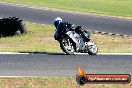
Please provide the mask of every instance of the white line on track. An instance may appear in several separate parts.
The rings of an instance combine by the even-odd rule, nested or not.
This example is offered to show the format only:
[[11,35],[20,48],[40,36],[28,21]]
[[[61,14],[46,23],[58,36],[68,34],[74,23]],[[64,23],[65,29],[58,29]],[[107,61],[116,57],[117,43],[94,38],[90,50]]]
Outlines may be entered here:
[[24,53],[12,52],[0,52],[0,54],[30,54],[28,53]]
[[[132,53],[99,53],[96,55],[132,55]],[[0,54],[31,54],[29,53],[25,53],[13,52],[0,52]],[[89,55],[86,53],[76,53],[74,54],[81,55]]]
[[132,53],[98,53],[98,55],[132,55]]
[[[96,55],[132,55],[132,53],[99,53]],[[77,55],[89,55],[86,53],[74,53]]]

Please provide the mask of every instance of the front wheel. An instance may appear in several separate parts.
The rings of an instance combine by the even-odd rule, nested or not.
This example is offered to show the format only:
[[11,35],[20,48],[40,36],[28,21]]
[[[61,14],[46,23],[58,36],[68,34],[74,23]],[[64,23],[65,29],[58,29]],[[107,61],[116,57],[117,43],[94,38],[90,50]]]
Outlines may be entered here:
[[92,45],[88,45],[88,54],[91,55],[97,55],[98,51],[98,49],[96,45],[94,44],[90,44]]
[[73,55],[75,51],[74,48],[73,44],[71,40],[68,36],[64,36],[60,41],[60,46],[63,51],[68,55]]

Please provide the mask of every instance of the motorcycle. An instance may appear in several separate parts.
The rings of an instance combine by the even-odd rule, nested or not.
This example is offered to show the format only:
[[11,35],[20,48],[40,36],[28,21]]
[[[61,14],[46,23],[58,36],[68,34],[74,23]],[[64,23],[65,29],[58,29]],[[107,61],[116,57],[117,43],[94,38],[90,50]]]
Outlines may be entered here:
[[[75,29],[74,25],[70,24],[70,26],[66,25],[66,28],[62,29],[56,29],[54,36],[55,40],[57,40],[60,44],[60,46],[63,51],[64,52],[68,55],[72,55],[76,53],[88,53],[90,55],[96,55],[98,53],[98,49],[95,43],[90,39],[91,33],[89,31],[85,31],[85,36],[83,36],[83,35],[76,32],[75,30],[77,30],[77,26]],[[81,27],[80,25],[79,27]]]

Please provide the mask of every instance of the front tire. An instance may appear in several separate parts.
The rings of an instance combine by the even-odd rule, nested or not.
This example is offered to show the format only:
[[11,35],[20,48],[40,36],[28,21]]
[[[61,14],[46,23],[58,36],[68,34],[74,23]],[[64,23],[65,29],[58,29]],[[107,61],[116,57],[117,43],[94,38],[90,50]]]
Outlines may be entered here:
[[68,36],[64,36],[60,41],[60,46],[63,51],[64,52],[68,55],[73,55],[75,51],[74,48],[73,43],[72,43],[70,38]]
[[91,55],[97,55],[98,51],[98,49],[96,45],[89,45],[88,48],[88,54]]

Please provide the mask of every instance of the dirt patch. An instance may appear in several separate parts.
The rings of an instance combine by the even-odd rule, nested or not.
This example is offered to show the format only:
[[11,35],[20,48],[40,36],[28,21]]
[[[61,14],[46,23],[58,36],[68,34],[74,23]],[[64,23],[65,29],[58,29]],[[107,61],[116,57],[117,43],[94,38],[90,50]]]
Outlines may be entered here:
[[95,41],[99,49],[99,52],[114,53],[131,53],[132,47],[132,37],[127,37],[112,35],[107,35],[97,34],[93,34],[92,36],[92,40]]
[[0,88],[132,88],[132,83],[128,84],[86,84],[82,86],[78,85],[76,82],[75,78],[71,77],[67,78],[69,77],[66,78],[65,76],[65,78],[61,77],[48,77],[50,78],[46,77],[47,78],[41,77],[17,77],[15,78],[0,78]]

